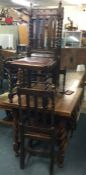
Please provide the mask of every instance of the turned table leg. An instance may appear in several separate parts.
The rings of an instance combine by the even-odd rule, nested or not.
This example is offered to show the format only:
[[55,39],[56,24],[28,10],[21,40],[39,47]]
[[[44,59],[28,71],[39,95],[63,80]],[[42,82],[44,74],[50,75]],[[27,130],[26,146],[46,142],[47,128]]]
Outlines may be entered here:
[[66,127],[66,123],[64,121],[60,121],[59,125],[58,128],[59,126],[58,131],[58,144],[59,148],[58,153],[58,163],[59,167],[63,167],[64,163],[64,156],[66,149],[68,141],[68,137]]

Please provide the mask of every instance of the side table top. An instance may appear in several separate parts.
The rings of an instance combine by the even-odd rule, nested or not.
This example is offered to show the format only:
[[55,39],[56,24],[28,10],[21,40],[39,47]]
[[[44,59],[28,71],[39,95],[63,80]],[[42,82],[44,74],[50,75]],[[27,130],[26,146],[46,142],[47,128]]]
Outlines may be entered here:
[[28,67],[33,69],[35,68],[39,69],[38,68],[40,69],[45,68],[49,67],[48,68],[53,66],[53,64],[54,66],[56,62],[54,62],[56,61],[51,58],[40,57],[36,57],[32,56],[34,57],[25,57],[21,59],[20,59],[10,62],[10,65],[13,66],[15,65],[19,67],[23,67],[28,68]]

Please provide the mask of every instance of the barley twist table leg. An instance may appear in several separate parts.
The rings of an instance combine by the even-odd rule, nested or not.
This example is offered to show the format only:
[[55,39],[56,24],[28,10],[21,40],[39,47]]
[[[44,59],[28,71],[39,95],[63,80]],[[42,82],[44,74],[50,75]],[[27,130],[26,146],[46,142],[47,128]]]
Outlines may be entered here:
[[67,130],[66,129],[65,122],[60,122],[59,124],[58,137],[58,143],[59,147],[58,156],[58,163],[59,167],[63,167],[64,163],[64,156],[66,148],[68,141]]

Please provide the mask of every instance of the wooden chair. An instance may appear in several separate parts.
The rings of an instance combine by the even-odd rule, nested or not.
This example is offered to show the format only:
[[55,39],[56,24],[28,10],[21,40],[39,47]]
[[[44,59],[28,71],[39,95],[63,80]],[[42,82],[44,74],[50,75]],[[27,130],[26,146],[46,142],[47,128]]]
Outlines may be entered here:
[[[60,2],[58,8],[50,9],[35,9],[31,8],[29,11],[29,29],[28,42],[29,40],[27,51],[27,55],[28,56],[23,59],[15,60],[9,67],[10,69],[9,74],[10,90],[9,90],[11,95],[12,93],[12,73],[11,68],[13,71],[13,67],[18,69],[22,73],[19,73],[19,84],[24,87],[31,87],[40,83],[45,85],[45,89],[46,89],[51,86],[55,89],[56,89],[59,84],[59,75],[60,73],[64,75],[63,83],[63,87],[65,83],[65,71],[60,71],[61,48],[62,30],[63,20],[64,8],[63,8],[61,3]],[[51,66],[50,64],[51,61]],[[64,86],[63,89],[64,91]]]
[[[54,107],[54,102],[55,104],[54,97],[54,92],[52,91],[37,90],[25,88],[18,88],[18,92],[19,110],[19,116],[20,134],[20,165],[21,169],[24,169],[25,163],[25,158],[26,150],[28,150],[30,154],[37,154],[46,155],[50,156],[51,161],[50,162],[50,175],[54,174],[53,173],[54,164],[55,152],[55,146],[56,136],[57,132],[55,128]],[[49,144],[50,152],[48,148],[48,150],[41,149],[43,150],[37,149],[34,145],[33,147],[34,140],[37,141],[41,141],[46,142]],[[29,142],[28,149],[25,150],[25,138],[27,138],[28,136]],[[22,103],[26,98],[26,104]],[[23,96],[23,100],[22,98]],[[50,105],[49,103],[50,101]]]
[[[54,84],[56,85],[54,86],[58,86],[59,82],[59,74],[63,72],[64,78],[63,82],[65,79],[65,69],[64,71],[60,71],[61,52],[62,40],[62,31],[63,25],[64,7],[63,9],[62,4],[61,1],[58,5],[58,8],[49,9],[37,8],[39,9],[35,8],[35,9],[31,7],[30,11],[29,12],[29,35],[28,39],[29,43],[28,44],[27,55],[31,57],[32,56],[38,57],[36,58],[39,59],[40,55],[44,58],[51,58],[55,60],[56,61],[56,65],[54,69],[51,72]],[[48,76],[49,78],[50,76],[50,75]],[[40,73],[39,71],[38,74]],[[46,74],[48,75],[48,73]],[[63,88],[64,90],[64,87]]]
[[[28,51],[32,51],[30,52],[29,53],[29,57],[31,53],[48,54],[48,56],[53,56],[52,53],[54,53],[54,58],[55,56],[55,49],[58,50],[58,48],[61,48],[62,30],[63,21],[64,9],[62,6],[62,5],[61,1],[58,5],[58,8],[48,9],[50,8],[43,9],[45,8],[32,8],[32,5],[29,11],[29,36],[28,34],[29,40],[28,38],[29,44]],[[56,57],[61,56],[57,54]],[[35,55],[36,57],[36,54]]]
[[[0,99],[0,104],[2,101],[2,104],[4,100],[8,99],[9,92],[8,89],[8,70],[6,64],[7,66],[7,61],[1,53],[0,58],[0,86],[1,90]],[[13,124],[12,120],[13,121],[12,111],[6,108],[2,108],[5,110],[6,116],[2,117],[0,120],[0,124],[10,125],[14,125]],[[7,80],[7,83],[4,83],[4,80]]]

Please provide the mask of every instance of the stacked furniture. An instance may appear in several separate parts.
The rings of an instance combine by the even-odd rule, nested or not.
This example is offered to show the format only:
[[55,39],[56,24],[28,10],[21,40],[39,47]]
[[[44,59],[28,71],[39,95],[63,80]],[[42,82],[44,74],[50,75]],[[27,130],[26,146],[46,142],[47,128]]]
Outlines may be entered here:
[[32,82],[37,82],[39,83],[41,79],[43,84],[45,84],[45,88],[49,87],[51,83],[52,87],[56,89],[59,83],[59,77],[60,73],[64,74],[63,86],[65,83],[65,77],[66,71],[64,70],[60,71],[61,50],[62,33],[63,15],[64,10],[60,1],[58,8],[54,9],[33,9],[31,6],[29,17],[29,42],[27,50],[27,56],[22,59],[20,59],[13,61],[9,63],[9,79],[10,95],[8,96],[11,96],[12,90],[13,89],[12,84],[12,78],[13,80],[12,71],[14,66],[18,69],[19,75],[17,83],[19,83],[22,87],[22,85],[30,87],[32,86]]
[[[13,121],[13,127],[14,135],[13,142],[13,147],[16,153],[20,155],[20,167],[24,170],[25,163],[25,159],[27,151],[29,151],[29,155],[36,154],[48,155],[50,158],[50,175],[54,174],[53,173],[53,166],[55,162],[59,164],[60,167],[62,167],[64,162],[64,156],[65,152],[70,136],[71,131],[73,131],[78,115],[83,94],[83,88],[85,72],[80,72],[67,73],[67,76],[65,90],[70,94],[59,94],[58,89],[60,71],[61,49],[62,22],[63,20],[63,9],[60,3],[58,8],[54,10],[44,9],[31,9],[30,16],[30,21],[29,43],[26,57],[8,62],[9,80],[9,91],[6,96],[4,100],[0,96],[0,108],[11,111],[14,120]],[[40,149],[35,150],[36,146],[40,148],[40,141],[44,141],[46,146],[48,142],[48,146],[42,153]],[[65,77],[63,83],[65,85]],[[65,75],[64,69],[63,71],[64,75]],[[35,27],[35,23],[37,23]],[[37,28],[43,28],[41,29]],[[63,90],[64,93],[64,87]]]
[[[24,162],[25,156],[24,152],[26,151],[24,144],[27,136],[29,137],[29,141],[28,145],[30,146],[28,151],[32,154],[35,153],[33,149],[34,145],[33,139],[39,140],[37,142],[38,144],[40,140],[49,141],[50,145],[50,153],[49,153],[51,160],[50,170],[50,174],[53,174],[53,169],[54,159],[58,157],[59,162],[60,166],[64,165],[63,164],[64,158],[65,146],[67,143],[68,137],[67,128],[69,121],[65,119],[69,117],[72,121],[72,113],[75,106],[71,104],[77,96],[75,103],[77,103],[78,99],[80,98],[82,93],[82,89],[78,90],[79,91],[75,90],[74,94],[67,98],[65,95],[59,96],[57,92],[59,81],[60,70],[61,50],[62,23],[63,21],[63,9],[60,2],[58,9],[31,9],[30,15],[29,41],[27,56],[23,58],[9,62],[8,61],[9,79],[9,95],[7,99],[4,103],[0,105],[7,108],[12,111],[14,118],[14,148],[16,152],[20,151],[20,165],[23,170],[24,166]],[[15,82],[13,82],[14,78],[14,70],[16,69],[17,78]],[[55,153],[55,145],[56,147],[58,142],[58,156]],[[34,119],[37,120],[34,125]],[[47,132],[46,129],[49,129],[50,132]],[[63,69],[62,74],[63,72],[65,76],[65,72]],[[64,121],[62,120],[63,116],[65,118]],[[33,100],[29,100],[32,98],[33,96]],[[39,115],[43,113],[43,116]],[[38,117],[36,119],[36,113]],[[31,121],[29,121],[31,115]],[[51,30],[49,29],[51,25]],[[52,115],[54,111],[54,116]],[[42,128],[43,125],[43,130],[41,130]],[[35,115],[32,114],[35,113]],[[43,152],[46,153],[46,151]],[[65,104],[66,101],[66,106]],[[41,108],[40,106],[41,103]]]
[[[34,153],[33,146],[33,140],[40,141],[49,142],[50,146],[50,152],[47,154],[50,155],[51,160],[50,167],[50,175],[54,174],[53,173],[53,168],[55,156],[55,143],[57,146],[57,136],[58,130],[57,125],[55,128],[55,123],[54,119],[55,117],[53,112],[54,110],[55,96],[57,93],[57,89],[59,82],[60,67],[61,51],[62,23],[63,25],[63,8],[59,2],[59,7],[55,9],[31,9],[30,13],[29,26],[29,44],[26,57],[13,61],[8,63],[9,75],[9,97],[10,103],[14,103],[13,102],[14,95],[18,94],[19,116],[19,121],[18,121],[20,137],[19,136],[20,141],[19,146],[20,144],[20,166],[23,170],[24,166],[25,153],[25,142],[26,136],[29,137],[29,145],[31,145],[31,152],[29,149],[30,154]],[[17,91],[14,91],[15,87],[13,81],[14,77],[14,73],[13,71],[16,67],[17,73],[17,79],[15,85],[17,87]],[[26,100],[26,107],[24,110],[22,107],[22,103],[21,98],[23,94]],[[39,103],[40,99],[42,102],[40,111],[39,109]],[[34,106],[30,106],[31,100],[33,104],[34,102]],[[44,155],[46,152],[44,149]],[[31,122],[30,119],[30,114],[31,116]],[[34,115],[32,115],[34,111]],[[33,100],[30,99],[33,98]]]

